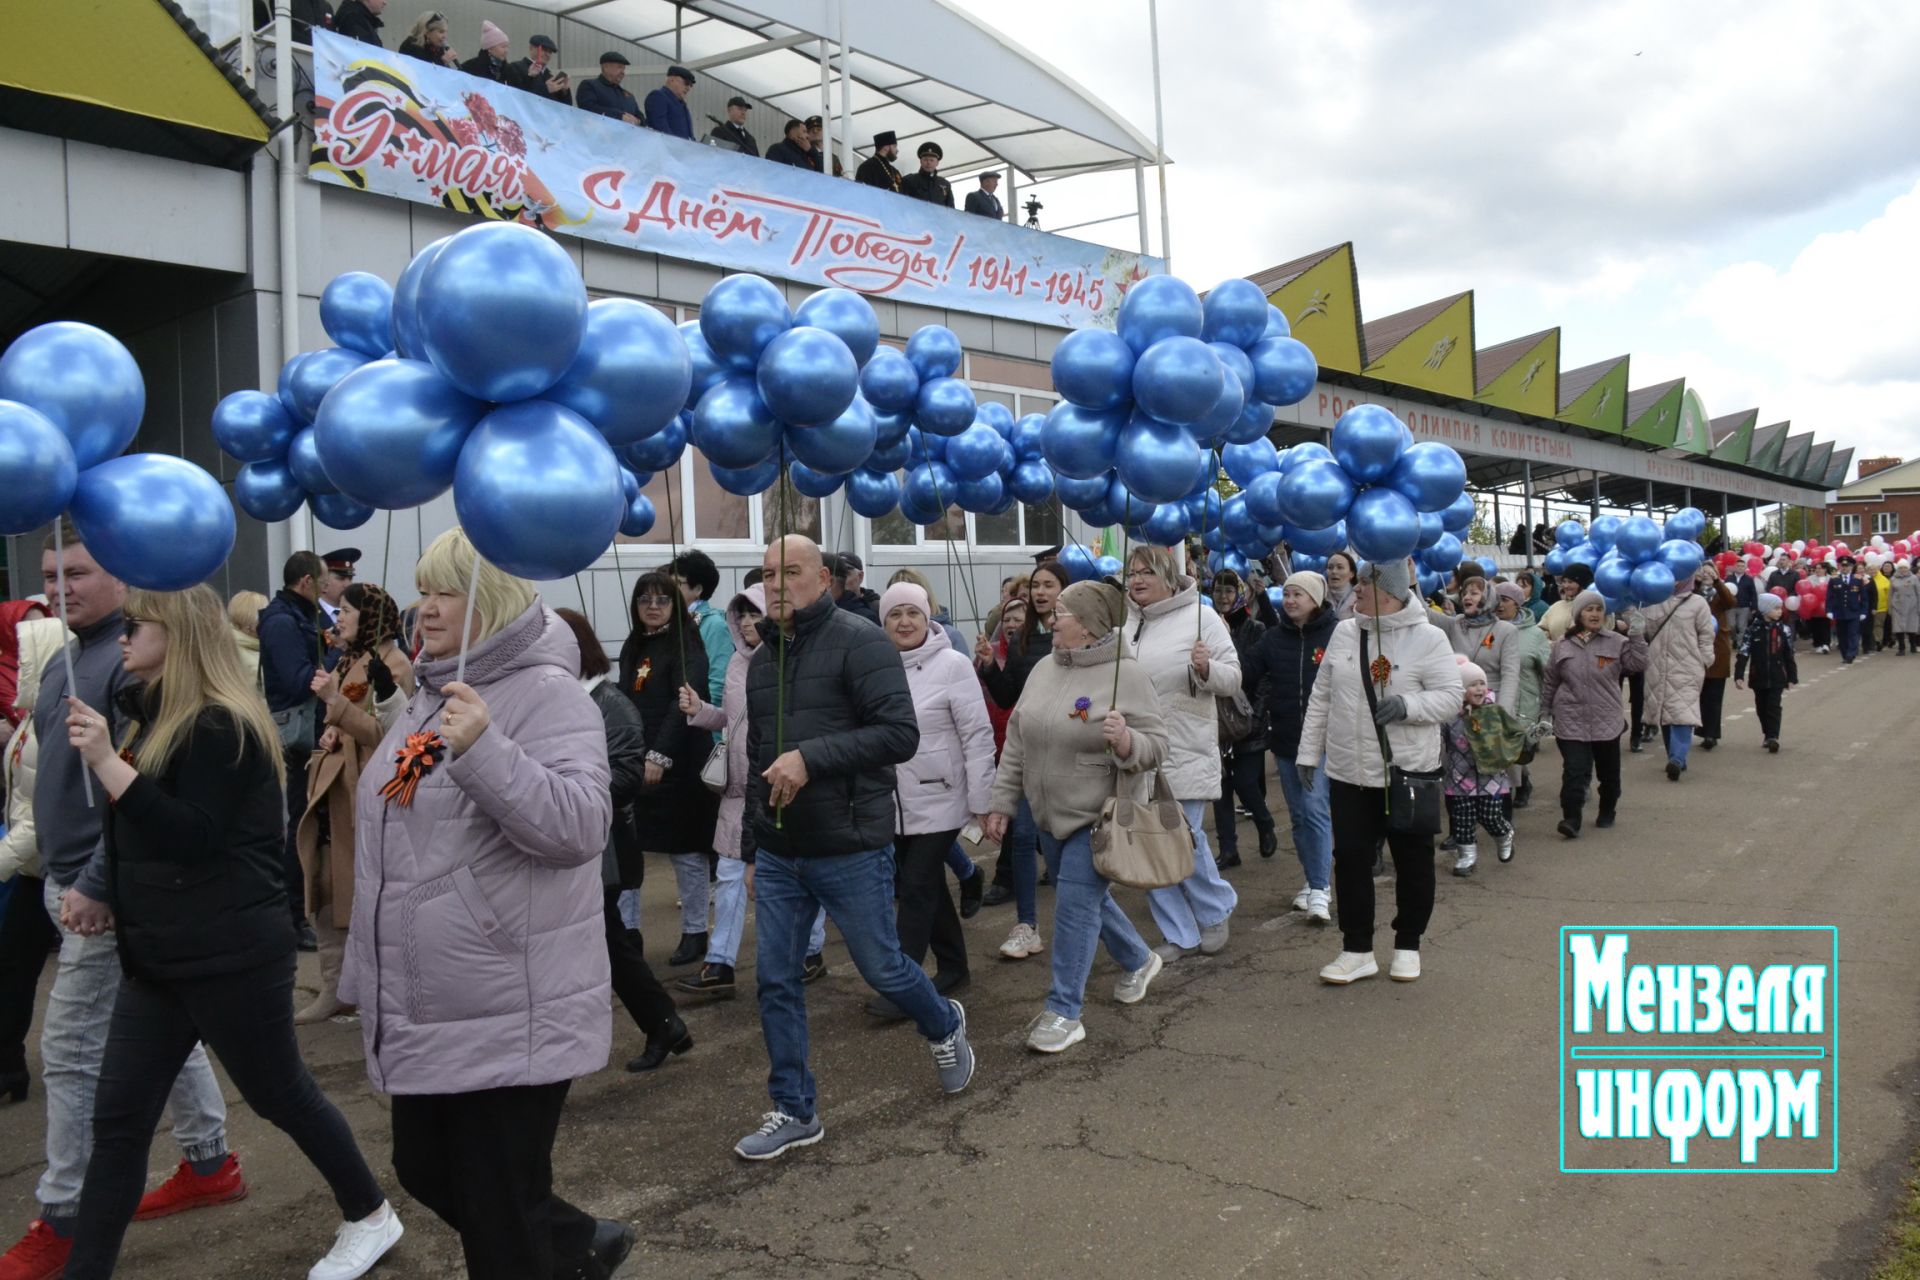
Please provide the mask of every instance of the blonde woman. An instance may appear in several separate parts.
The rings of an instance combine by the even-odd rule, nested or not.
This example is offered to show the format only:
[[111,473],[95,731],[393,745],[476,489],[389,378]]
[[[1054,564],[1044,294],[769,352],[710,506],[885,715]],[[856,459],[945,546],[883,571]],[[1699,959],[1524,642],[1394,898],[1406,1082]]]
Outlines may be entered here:
[[128,592],[121,649],[124,671],[137,682],[124,691],[121,710],[132,731],[116,745],[101,710],[68,699],[67,737],[105,793],[104,838],[111,914],[124,970],[108,1035],[93,1116],[94,1140],[66,1275],[77,1280],[109,1276],[144,1190],[149,1146],[175,1077],[198,1041],[212,1049],[252,1109],[287,1133],[327,1181],[344,1218],[332,1250],[309,1273],[316,1280],[357,1278],[398,1240],[402,1230],[340,1113],[320,1092],[302,1060],[291,1020],[296,943],[280,880],[284,773],[277,731],[261,695],[246,675],[218,598],[204,584],[178,593]]
[[458,55],[448,44],[448,26],[444,15],[436,11],[429,11],[421,14],[398,48],[400,54],[455,68],[459,65]]
[[239,591],[231,597],[226,608],[243,664],[249,675],[257,679],[260,662],[258,631],[259,612],[268,604],[268,597],[256,591]]

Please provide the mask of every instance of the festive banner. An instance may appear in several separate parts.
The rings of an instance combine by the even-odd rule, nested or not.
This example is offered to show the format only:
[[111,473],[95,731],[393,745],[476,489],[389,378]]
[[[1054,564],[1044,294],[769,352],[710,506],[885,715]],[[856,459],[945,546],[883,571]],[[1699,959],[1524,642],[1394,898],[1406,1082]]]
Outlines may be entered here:
[[685,259],[782,278],[853,289],[876,297],[1067,327],[1112,326],[1126,285],[1145,274],[1165,272],[1164,261],[953,211],[886,191],[675,138],[318,30],[314,34],[316,138],[308,172],[317,180]]

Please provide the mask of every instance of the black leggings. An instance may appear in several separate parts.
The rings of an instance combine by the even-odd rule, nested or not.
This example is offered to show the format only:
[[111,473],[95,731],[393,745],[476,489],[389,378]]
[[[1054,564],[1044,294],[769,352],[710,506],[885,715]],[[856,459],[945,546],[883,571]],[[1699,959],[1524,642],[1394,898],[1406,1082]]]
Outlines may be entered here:
[[618,900],[622,891],[618,886],[604,886],[604,923],[613,992],[642,1032],[651,1040],[668,1030],[676,1013],[675,1003],[647,964],[639,931],[626,929],[618,909]]
[[1631,730],[1636,741],[1642,734],[1644,729],[1645,685],[1645,672],[1635,672],[1628,675]]
[[1698,736],[1717,741],[1722,735],[1722,715],[1727,678],[1723,677],[1709,677],[1703,682],[1700,703],[1701,707],[1702,723]]
[[1375,889],[1372,873],[1376,845],[1384,838],[1392,852],[1395,871],[1396,913],[1393,923],[1395,949],[1417,950],[1433,910],[1436,878],[1431,837],[1387,832],[1384,789],[1363,787],[1329,779],[1336,901],[1344,951],[1372,952],[1375,923]]
[[1223,854],[1236,854],[1238,850],[1237,816],[1235,812],[1235,800],[1248,809],[1257,832],[1263,836],[1274,829],[1274,820],[1266,800],[1266,750],[1241,743],[1227,749],[1223,754],[1223,783],[1221,796],[1214,801],[1215,833],[1218,851]]
[[930,946],[935,956],[937,977],[954,982],[969,973],[964,935],[947,882],[945,859],[959,829],[929,833],[896,836],[895,850],[898,897],[896,927],[902,953],[916,964],[922,963]]
[[0,1074],[18,1073],[26,1069],[25,1042],[32,1023],[38,983],[58,936],[43,902],[44,881],[36,876],[16,875],[0,926]]
[[1447,795],[1446,800],[1452,839],[1458,845],[1472,845],[1476,843],[1477,829],[1482,826],[1497,839],[1505,839],[1513,833],[1512,822],[1504,815],[1505,795],[1474,794],[1470,795]]
[[1621,795],[1620,742],[1617,737],[1606,741],[1587,741],[1556,739],[1563,761],[1563,781],[1561,793],[1563,816],[1577,829],[1581,824],[1582,814],[1590,781],[1597,775],[1599,786],[1599,811],[1602,816],[1613,815]]
[[94,1144],[81,1194],[73,1249],[65,1276],[72,1280],[111,1276],[127,1227],[144,1192],[149,1149],[174,1081],[196,1043],[203,1041],[218,1057],[242,1097],[258,1114],[288,1134],[329,1185],[344,1220],[356,1221],[376,1212],[386,1199],[365,1161],[343,1116],[318,1088],[301,1057],[292,1022],[295,961],[291,953],[284,960],[244,972],[199,979],[158,982],[126,977],[121,982],[104,1053],[94,1109]]

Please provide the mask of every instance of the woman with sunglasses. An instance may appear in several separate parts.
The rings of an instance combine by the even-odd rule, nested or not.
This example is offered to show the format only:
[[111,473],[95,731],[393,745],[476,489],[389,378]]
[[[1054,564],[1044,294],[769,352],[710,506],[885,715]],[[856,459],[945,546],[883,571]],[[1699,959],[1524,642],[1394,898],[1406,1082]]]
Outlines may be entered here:
[[338,997],[338,982],[352,909],[354,866],[354,795],[362,769],[416,684],[412,668],[397,643],[400,616],[392,599],[375,584],[355,583],[344,591],[334,631],[345,652],[334,671],[317,670],[310,687],[324,709],[324,727],[308,763],[305,807],[295,834],[305,884],[305,901],[319,944],[320,987],[314,999],[294,1016],[300,1026],[355,1012]]
[[448,25],[443,13],[430,11],[422,14],[397,49],[400,54],[455,68],[459,66],[458,56],[448,43]]
[[290,1136],[328,1183],[344,1219],[332,1249],[308,1274],[315,1280],[354,1280],[396,1243],[403,1231],[339,1111],[322,1095],[302,1060],[291,1018],[296,946],[281,879],[284,768],[276,729],[261,695],[245,673],[219,598],[204,584],[179,592],[128,592],[122,666],[133,679],[120,708],[133,731],[117,748],[101,711],[70,697],[67,736],[100,785],[110,907],[124,972],[108,1035],[93,1113],[94,1142],[65,1276],[78,1280],[109,1276],[144,1189],[149,1147],[176,1075],[197,1043],[205,1041],[249,1106]]

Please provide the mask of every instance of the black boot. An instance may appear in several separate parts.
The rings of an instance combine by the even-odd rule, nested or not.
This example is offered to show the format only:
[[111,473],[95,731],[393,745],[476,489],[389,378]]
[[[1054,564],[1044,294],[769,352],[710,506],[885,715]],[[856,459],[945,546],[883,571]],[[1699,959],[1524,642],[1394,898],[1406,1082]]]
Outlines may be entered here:
[[1512,798],[1512,808],[1516,810],[1526,809],[1530,804],[1531,796],[1533,792],[1533,785],[1530,775],[1523,774],[1522,782]]
[[676,1014],[665,1027],[649,1036],[645,1049],[641,1055],[627,1063],[626,1070],[631,1073],[645,1073],[658,1069],[670,1055],[683,1055],[694,1047],[694,1042],[683,1021]]
[[698,974],[677,979],[674,985],[678,990],[692,995],[731,998],[736,992],[736,980],[734,966],[708,963],[702,966]]
[[1216,857],[1216,868],[1221,871],[1241,867],[1242,860],[1236,848],[1219,853]]
[[1265,860],[1274,857],[1277,851],[1277,833],[1274,826],[1270,825],[1259,831],[1259,856]]
[[1557,826],[1557,832],[1567,839],[1577,839],[1580,833],[1581,815],[1576,811],[1566,812]]
[[708,946],[708,932],[683,933],[678,947],[668,958],[668,965],[675,967],[691,964],[703,960]]
[[973,874],[960,882],[960,893],[959,914],[962,919],[972,919],[982,907],[985,888],[985,874],[976,864]]
[[0,1095],[4,1095],[5,1100],[16,1103],[24,1101],[28,1095],[30,1080],[29,1072],[23,1067],[16,1070],[0,1072]]
[[597,1219],[589,1249],[589,1256],[579,1273],[583,1280],[609,1280],[628,1257],[636,1241],[636,1232],[624,1223],[609,1219]]
[[1615,810],[1609,806],[1601,808],[1596,819],[1596,828],[1612,828],[1615,824]]

